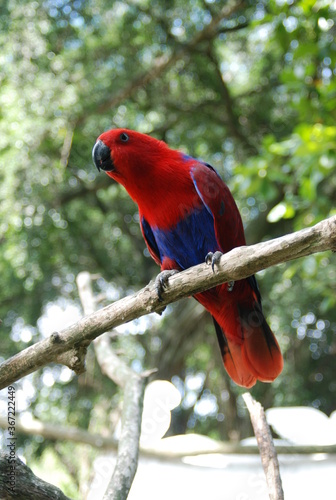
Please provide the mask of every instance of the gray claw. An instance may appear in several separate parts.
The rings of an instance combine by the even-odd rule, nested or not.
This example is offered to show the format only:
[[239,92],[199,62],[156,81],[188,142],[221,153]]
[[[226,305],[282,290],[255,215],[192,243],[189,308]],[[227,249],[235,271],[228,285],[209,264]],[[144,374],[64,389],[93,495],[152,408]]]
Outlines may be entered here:
[[179,272],[178,270],[165,270],[160,273],[157,276],[155,280],[155,286],[159,301],[163,301],[162,295],[167,287],[168,287],[168,283],[169,277],[170,277]]
[[235,282],[233,281],[231,281],[227,283],[228,287],[227,290],[228,288],[228,292],[232,292],[232,291],[234,287]]
[[216,253],[210,252],[206,255],[205,261],[209,266],[211,263],[211,266],[214,273],[214,268],[216,264],[217,266],[223,253],[219,251],[214,252]]
[[213,255],[214,255],[213,252],[209,252],[206,256],[205,259],[205,263],[209,265],[212,263]]

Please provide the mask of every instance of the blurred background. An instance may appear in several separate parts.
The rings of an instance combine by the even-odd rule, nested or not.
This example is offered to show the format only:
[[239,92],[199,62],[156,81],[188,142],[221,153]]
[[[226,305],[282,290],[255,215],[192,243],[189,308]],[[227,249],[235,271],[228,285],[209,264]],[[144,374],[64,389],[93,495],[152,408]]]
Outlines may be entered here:
[[[265,0],[230,3],[214,0],[45,1],[7,0],[0,5],[0,213],[0,273],[1,361],[82,317],[75,278],[81,270],[96,274],[95,293],[105,295],[105,304],[133,293],[148,283],[160,271],[147,252],[139,227],[137,209],[124,190],[92,165],[91,150],[98,135],[112,127],[125,127],[148,133],[213,165],[229,185],[241,211],[249,245],[307,227],[336,213],[336,83],[335,0]],[[171,381],[181,394],[181,404],[173,410],[169,435],[195,432],[220,440],[239,440],[252,434],[240,387],[232,383],[224,371],[211,318],[194,299],[187,299],[167,308],[163,316],[153,315],[122,327],[112,346],[135,371],[158,367],[157,378]],[[258,383],[251,393],[266,407],[308,405],[329,414],[336,409],[336,257],[329,252],[280,265],[257,274],[266,316],[282,347],[286,363],[282,375],[271,385]],[[17,409],[22,417],[109,434],[120,416],[121,392],[103,375],[90,349],[85,374],[77,377],[65,366],[51,365],[16,383]],[[68,494],[80,499],[97,451],[85,445],[18,435],[18,450],[30,465],[57,470],[57,484]],[[6,394],[1,394],[1,411],[6,412]]]

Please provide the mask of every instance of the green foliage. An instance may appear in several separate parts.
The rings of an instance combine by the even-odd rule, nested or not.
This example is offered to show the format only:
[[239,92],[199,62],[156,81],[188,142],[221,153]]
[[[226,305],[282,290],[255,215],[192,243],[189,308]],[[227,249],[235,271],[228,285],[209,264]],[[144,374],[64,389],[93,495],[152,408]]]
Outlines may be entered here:
[[[336,82],[335,78],[336,50],[333,2],[263,0],[245,3],[228,18],[223,18],[212,33],[202,37],[203,30],[219,15],[223,2],[195,0],[191,2],[53,1],[10,0],[0,7],[0,147],[1,169],[0,196],[1,356],[5,359],[52,331],[43,331],[41,320],[50,303],[79,304],[74,276],[84,270],[100,275],[95,292],[107,294],[107,300],[114,300],[146,284],[158,270],[146,251],[139,229],[135,205],[121,188],[94,170],[90,152],[97,136],[108,128],[125,126],[160,137],[171,145],[210,162],[225,177],[241,209],[250,244],[311,225],[335,213],[336,185]],[[286,360],[284,372],[272,385],[259,384],[253,391],[265,406],[309,404],[328,412],[335,409],[334,365],[336,333],[335,256],[328,254],[316,255],[262,272],[259,280],[266,312],[282,346]],[[174,413],[173,431],[194,431],[224,438],[248,433],[240,389],[230,382],[222,369],[212,325],[199,307],[190,301],[169,308],[162,322],[137,323],[131,335],[125,334],[113,342],[135,368],[159,366],[159,376],[175,379],[184,395],[184,405]],[[112,425],[107,416],[117,410],[120,397],[115,386],[102,376],[92,354],[86,376],[68,379],[59,367],[49,367],[27,379],[35,384],[25,409],[44,421],[64,421],[88,429],[99,414],[97,432]],[[45,452],[51,443],[34,438],[21,444],[34,456]],[[187,385],[194,376],[200,382],[196,391]],[[211,412],[204,414],[204,401],[210,401]]]

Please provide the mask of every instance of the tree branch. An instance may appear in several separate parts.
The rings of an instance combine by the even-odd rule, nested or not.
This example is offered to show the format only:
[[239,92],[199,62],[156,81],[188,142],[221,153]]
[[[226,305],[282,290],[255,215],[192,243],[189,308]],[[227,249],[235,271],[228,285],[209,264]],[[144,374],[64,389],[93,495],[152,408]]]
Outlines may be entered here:
[[[64,441],[82,444],[86,444],[99,450],[110,451],[116,451],[118,446],[118,441],[112,437],[90,432],[76,427],[53,424],[42,422],[34,418],[28,422],[17,419],[15,426],[16,433],[31,436],[41,436],[46,439],[54,441]],[[231,454],[258,454],[258,445],[244,445],[234,442],[226,442],[214,441],[210,444],[201,446],[197,443],[192,445],[189,440],[192,435],[188,435],[189,437],[183,442],[169,446],[168,447],[166,439],[161,440],[158,444],[152,447],[140,446],[141,456],[153,457],[163,459],[178,459],[188,456],[204,455],[216,453]],[[279,454],[312,454],[319,453],[336,454],[336,445],[291,445],[277,444],[276,449]],[[0,417],[0,428],[7,429],[8,422],[6,417]]]
[[18,457],[15,457],[15,463],[13,457],[10,462],[8,455],[4,452],[0,452],[0,496],[1,500],[24,500],[28,499],[43,500],[47,500],[51,499],[58,500],[70,500],[60,489],[53,485],[44,481],[35,475],[30,468],[25,465]]
[[267,422],[264,410],[260,403],[253,399],[250,393],[244,393],[243,398],[249,411],[252,424],[259,448],[262,465],[264,470],[268,487],[269,495],[270,500],[284,500],[284,493],[283,491],[277,455],[269,426]]
[[[135,374],[132,369],[127,366],[114,352],[106,335],[104,335],[95,339],[94,344],[95,353],[102,372],[112,380],[119,386],[124,389],[131,378]],[[76,279],[79,295],[85,315],[93,314],[96,310],[96,301],[92,289],[90,272],[80,272]]]
[[[137,374],[130,368],[114,353],[106,336],[104,335],[94,340],[94,346],[97,358],[103,372],[108,376],[117,384],[123,388],[123,407],[121,421],[121,433],[118,448],[117,461],[106,491],[103,498],[107,500],[121,500],[127,498],[130,489],[137,470],[142,417],[143,403],[145,387],[149,373],[145,374]],[[77,277],[77,284],[79,293],[85,315],[95,313],[96,305],[96,301],[93,292],[91,275],[87,272],[81,272]]]
[[139,444],[141,429],[144,392],[146,379],[135,374],[126,383],[124,390],[123,407],[121,420],[122,428],[118,448],[118,452],[116,465],[103,498],[103,500],[122,500],[126,498],[131,487],[138,466]]
[[106,307],[83,318],[73,325],[59,332],[52,333],[50,337],[39,342],[27,348],[0,365],[0,390],[24,376],[51,362],[55,362],[60,354],[74,348],[87,345],[94,339],[103,333],[117,326],[149,313],[162,310],[163,307],[183,297],[190,296],[225,282],[240,280],[268,267],[315,253],[328,250],[336,250],[336,215],[309,228],[265,242],[250,246],[238,247],[222,256],[215,272],[206,263],[195,266],[173,276],[169,280],[169,285],[163,296],[163,301],[159,300],[154,282],[152,282],[135,294],[124,298]]

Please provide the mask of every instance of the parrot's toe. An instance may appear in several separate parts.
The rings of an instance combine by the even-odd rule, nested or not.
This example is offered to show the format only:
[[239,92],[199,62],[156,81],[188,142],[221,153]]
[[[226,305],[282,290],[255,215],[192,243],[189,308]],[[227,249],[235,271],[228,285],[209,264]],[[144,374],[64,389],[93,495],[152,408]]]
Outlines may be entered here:
[[155,280],[155,286],[159,301],[162,301],[162,295],[164,291],[168,286],[168,278],[179,272],[178,270],[172,270],[165,270],[158,274]]
[[219,251],[215,251],[217,252],[209,252],[206,256],[205,261],[209,266],[211,263],[211,266],[214,273],[214,266],[218,264],[223,253]]
[[[206,256],[205,260],[206,264],[211,265],[213,271],[214,273],[214,266],[218,264],[222,255],[224,254],[219,251],[214,252],[216,253],[210,252],[206,255]],[[234,287],[235,282],[230,280],[227,284],[227,288],[228,292],[232,292]]]
[[228,292],[232,292],[232,291],[234,287],[235,282],[233,281],[229,281],[227,284],[227,288]]

